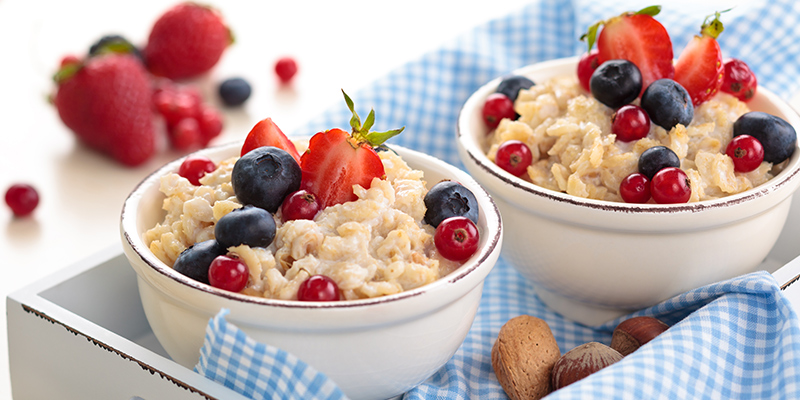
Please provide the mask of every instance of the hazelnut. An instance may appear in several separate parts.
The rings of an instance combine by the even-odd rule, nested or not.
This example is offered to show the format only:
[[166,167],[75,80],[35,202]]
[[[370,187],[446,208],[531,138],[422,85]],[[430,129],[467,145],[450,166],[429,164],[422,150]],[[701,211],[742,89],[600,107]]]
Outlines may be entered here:
[[534,400],[542,398],[551,392],[550,381],[551,370],[561,354],[556,341],[549,327],[546,322],[538,318],[526,315],[521,315],[510,320],[503,325],[493,346],[491,354],[492,365],[499,382],[506,393],[511,400]]
[[614,330],[610,346],[625,356],[631,353],[669,328],[667,324],[653,317],[645,316],[641,316],[628,319],[620,323]]
[[555,364],[552,371],[551,379],[551,383],[553,390],[557,390],[582,379],[597,371],[622,359],[623,357],[619,352],[601,343],[595,342],[590,342],[574,348],[562,356]]

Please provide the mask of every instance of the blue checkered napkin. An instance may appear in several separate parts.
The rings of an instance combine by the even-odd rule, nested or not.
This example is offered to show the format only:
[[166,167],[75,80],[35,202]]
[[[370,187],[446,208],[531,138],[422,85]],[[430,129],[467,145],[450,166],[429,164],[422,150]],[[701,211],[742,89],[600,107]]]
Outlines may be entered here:
[[275,399],[294,400],[319,399],[337,400],[346,398],[336,385],[324,375],[289,353],[272,346],[256,342],[235,326],[225,320],[228,310],[223,309],[209,322],[199,362],[195,370],[208,378],[251,398],[259,400]]
[[[797,360],[798,320],[768,273],[756,273],[692,291],[639,314],[654,315],[677,326],[622,362],[572,386],[554,393],[552,397],[607,398],[799,398],[800,364]],[[459,108],[474,90],[493,78],[534,62],[580,54],[586,46],[577,40],[589,24],[627,10],[637,10],[653,3],[637,1],[576,1],[535,0],[517,13],[487,23],[398,69],[356,93],[350,93],[361,116],[373,107],[376,113],[376,131],[406,126],[405,132],[389,141],[433,155],[460,167],[454,137]],[[538,316],[548,322],[563,352],[589,341],[610,342],[611,331],[618,321],[593,328],[570,322],[546,307],[520,274],[501,258],[487,279],[482,302],[470,333],[453,358],[434,376],[404,396],[408,399],[506,399],[489,363],[491,346],[501,326],[509,319],[522,313]],[[759,83],[787,99],[800,89],[800,29],[800,5],[788,0],[742,4],[723,16],[726,29],[719,39],[724,55],[744,59],[758,76]],[[248,340],[221,316],[212,320],[198,372],[254,398],[281,396],[303,398],[332,383],[307,378],[317,373],[282,351]],[[669,2],[658,17],[672,35],[676,57],[692,35],[697,33],[706,15],[716,11],[703,2]],[[349,126],[349,112],[343,102],[292,134],[306,136],[321,130]]]

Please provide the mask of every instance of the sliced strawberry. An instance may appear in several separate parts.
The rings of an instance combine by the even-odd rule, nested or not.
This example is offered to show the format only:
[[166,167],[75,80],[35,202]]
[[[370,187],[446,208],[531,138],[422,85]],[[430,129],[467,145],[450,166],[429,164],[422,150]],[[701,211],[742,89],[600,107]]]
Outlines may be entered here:
[[709,16],[701,27],[701,34],[694,36],[684,49],[675,64],[675,80],[683,86],[689,93],[694,106],[698,106],[712,97],[718,92],[723,82],[724,72],[721,49],[716,39],[723,29],[722,24],[719,19],[720,13],[713,13],[714,19],[708,23]]
[[300,188],[315,194],[322,208],[358,199],[352,191],[355,184],[369,189],[373,178],[384,178],[385,173],[382,161],[375,151],[373,146],[379,146],[386,140],[400,133],[403,128],[384,132],[369,132],[374,122],[374,111],[371,111],[363,126],[349,97],[344,93],[346,102],[353,115],[350,121],[352,134],[339,129],[333,129],[315,134],[310,140],[308,149],[301,157],[302,180]]
[[246,138],[241,151],[241,156],[256,148],[264,146],[271,146],[280,148],[286,151],[294,157],[300,163],[300,156],[294,144],[269,117],[258,122],[251,130]]
[[591,26],[584,37],[588,39],[589,51],[593,45],[598,27],[604,25],[597,40],[598,50],[598,62],[601,64],[606,61],[614,59],[622,59],[630,61],[638,67],[642,75],[643,81],[642,92],[651,83],[658,79],[674,77],[673,56],[672,42],[667,31],[662,24],[652,17],[660,13],[660,6],[651,6],[634,13],[629,11],[606,21],[601,21]]

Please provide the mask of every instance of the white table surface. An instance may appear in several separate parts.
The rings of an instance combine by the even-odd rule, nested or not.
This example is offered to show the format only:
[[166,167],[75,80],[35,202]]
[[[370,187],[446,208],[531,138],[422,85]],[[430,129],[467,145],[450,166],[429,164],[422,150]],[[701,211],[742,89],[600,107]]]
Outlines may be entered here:
[[[79,145],[45,99],[54,87],[50,78],[63,54],[83,54],[96,39],[107,33],[121,33],[136,43],[144,43],[154,20],[174,2],[163,0],[141,0],[133,3],[95,0],[0,0],[0,131],[0,192],[17,182],[28,182],[38,189],[42,200],[31,218],[14,218],[3,202],[0,208],[0,294],[4,298],[10,293],[119,241],[118,220],[121,204],[134,185],[155,168],[181,154],[166,150],[141,167],[128,169]],[[243,76],[254,85],[254,94],[242,110],[226,110],[226,127],[215,143],[242,140],[256,121],[271,116],[285,133],[291,132],[311,117],[342,101],[340,87],[352,93],[397,67],[481,23],[525,6],[526,0],[499,0],[487,2],[408,0],[393,3],[351,0],[325,1],[218,1],[206,1],[220,9],[235,33],[237,42],[225,53],[219,65],[203,82],[207,89],[222,77]],[[287,54],[296,58],[301,68],[291,88],[280,88],[272,69],[276,58]],[[0,398],[11,398],[5,312],[0,319]],[[795,97],[793,104],[800,105],[800,97]]]

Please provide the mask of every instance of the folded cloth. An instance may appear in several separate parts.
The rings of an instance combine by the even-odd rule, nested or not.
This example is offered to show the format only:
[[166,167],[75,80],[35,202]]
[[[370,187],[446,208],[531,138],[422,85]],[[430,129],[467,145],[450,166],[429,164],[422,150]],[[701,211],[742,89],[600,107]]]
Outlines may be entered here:
[[[758,272],[693,290],[656,306],[594,328],[568,321],[544,305],[524,278],[501,258],[487,279],[478,313],[468,336],[453,358],[431,378],[405,395],[405,399],[506,399],[491,367],[490,349],[503,323],[520,314],[534,315],[547,321],[563,352],[589,341],[609,343],[612,330],[621,320],[636,315],[654,315],[674,327],[619,363],[552,394],[552,398],[664,398],[743,398],[800,398],[800,348],[800,322],[770,274]],[[425,152],[460,167],[453,133],[460,107],[472,92],[488,81],[530,63],[581,54],[587,47],[577,40],[589,24],[629,10],[638,10],[650,4],[639,1],[577,1],[537,0],[513,14],[488,23],[403,66],[351,96],[357,105],[375,108],[378,131],[405,125],[406,131],[388,142]],[[335,384],[290,354],[250,339],[224,319],[224,311],[210,321],[197,372],[251,398],[343,398]],[[800,4],[788,0],[742,4],[723,15],[725,30],[719,39],[724,56],[744,59],[757,75],[760,84],[787,99],[800,88],[800,30],[795,29],[800,18]],[[717,10],[702,2],[670,2],[657,17],[671,34],[677,56],[708,15]],[[348,127],[349,112],[343,105],[326,112],[295,133],[304,136],[330,127]]]

